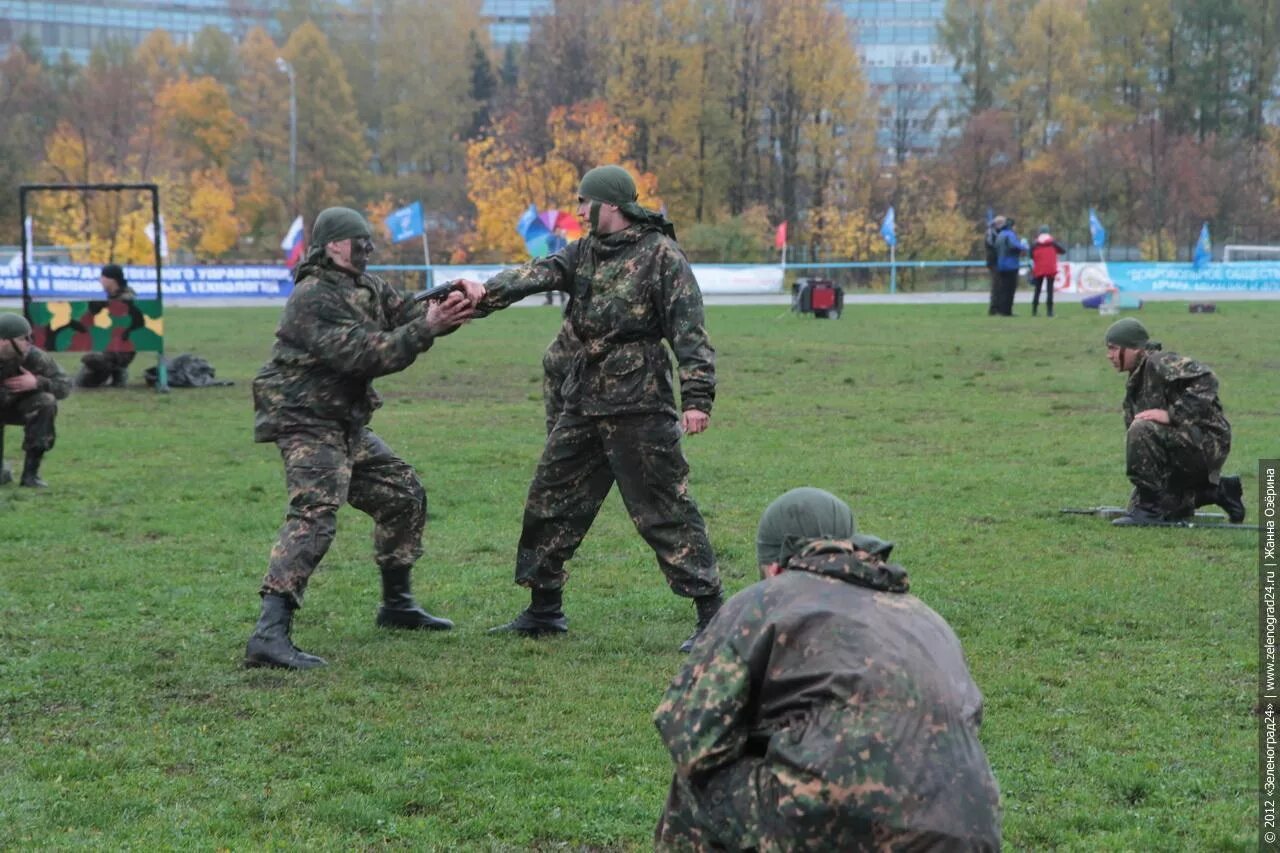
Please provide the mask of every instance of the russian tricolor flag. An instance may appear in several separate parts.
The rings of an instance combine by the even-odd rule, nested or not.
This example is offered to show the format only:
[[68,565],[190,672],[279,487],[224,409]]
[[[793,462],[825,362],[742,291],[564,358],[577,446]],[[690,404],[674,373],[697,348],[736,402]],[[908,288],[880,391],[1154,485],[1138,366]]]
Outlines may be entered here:
[[302,258],[304,247],[304,233],[303,218],[300,214],[293,222],[280,245],[286,256],[286,266],[292,270]]

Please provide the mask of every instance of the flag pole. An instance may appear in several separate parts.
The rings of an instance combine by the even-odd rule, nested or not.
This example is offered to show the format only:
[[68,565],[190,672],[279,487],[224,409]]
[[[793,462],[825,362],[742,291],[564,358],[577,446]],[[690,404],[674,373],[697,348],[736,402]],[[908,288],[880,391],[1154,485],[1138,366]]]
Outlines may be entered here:
[[891,243],[890,248],[891,282],[890,283],[890,293],[892,294],[896,293],[896,245]]
[[431,268],[428,239],[424,222],[422,233],[422,243],[424,255],[424,264],[426,268],[424,271],[424,289],[430,289],[433,285],[433,271]]

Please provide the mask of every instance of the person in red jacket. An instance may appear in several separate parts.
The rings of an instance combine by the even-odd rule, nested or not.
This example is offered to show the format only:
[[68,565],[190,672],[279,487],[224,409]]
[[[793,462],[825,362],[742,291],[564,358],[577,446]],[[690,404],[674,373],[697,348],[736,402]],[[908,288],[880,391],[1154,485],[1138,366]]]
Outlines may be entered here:
[[1065,254],[1065,249],[1051,234],[1047,224],[1039,227],[1039,234],[1029,251],[1032,262],[1032,282],[1034,289],[1032,307],[1032,316],[1037,314],[1042,284],[1045,285],[1047,316],[1053,317],[1053,297],[1056,277],[1058,272],[1058,255]]

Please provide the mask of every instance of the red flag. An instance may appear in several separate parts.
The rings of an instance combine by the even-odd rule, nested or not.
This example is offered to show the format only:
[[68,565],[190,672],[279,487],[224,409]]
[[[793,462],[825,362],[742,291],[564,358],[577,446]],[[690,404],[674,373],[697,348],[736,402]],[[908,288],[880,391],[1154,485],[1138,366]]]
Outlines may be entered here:
[[785,248],[787,241],[787,222],[783,221],[777,228],[775,235],[775,248],[780,249]]

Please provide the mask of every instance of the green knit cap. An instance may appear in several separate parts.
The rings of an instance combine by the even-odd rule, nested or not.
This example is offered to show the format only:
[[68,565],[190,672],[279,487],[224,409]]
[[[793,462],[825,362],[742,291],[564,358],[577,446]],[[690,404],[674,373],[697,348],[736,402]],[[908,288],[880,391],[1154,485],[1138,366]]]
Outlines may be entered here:
[[1123,318],[1111,325],[1107,331],[1104,339],[1106,344],[1125,348],[1140,349],[1145,347],[1149,341],[1149,335],[1144,325],[1134,318]]
[[856,532],[856,523],[849,505],[830,493],[813,487],[800,487],[785,493],[770,504],[761,516],[756,539],[757,561],[759,566],[774,563],[785,565],[789,559],[799,553],[807,542],[817,539],[850,539]]
[[30,324],[22,315],[11,313],[0,313],[0,339],[13,339],[25,337],[31,334],[32,330]]
[[615,205],[619,207],[636,202],[638,198],[636,185],[630,174],[622,167],[615,165],[607,165],[594,168],[587,172],[581,180],[577,194],[583,198]]
[[347,207],[330,207],[320,213],[313,224],[310,243],[314,247],[321,247],[333,242],[356,237],[372,238],[372,231],[365,217],[357,211]]

